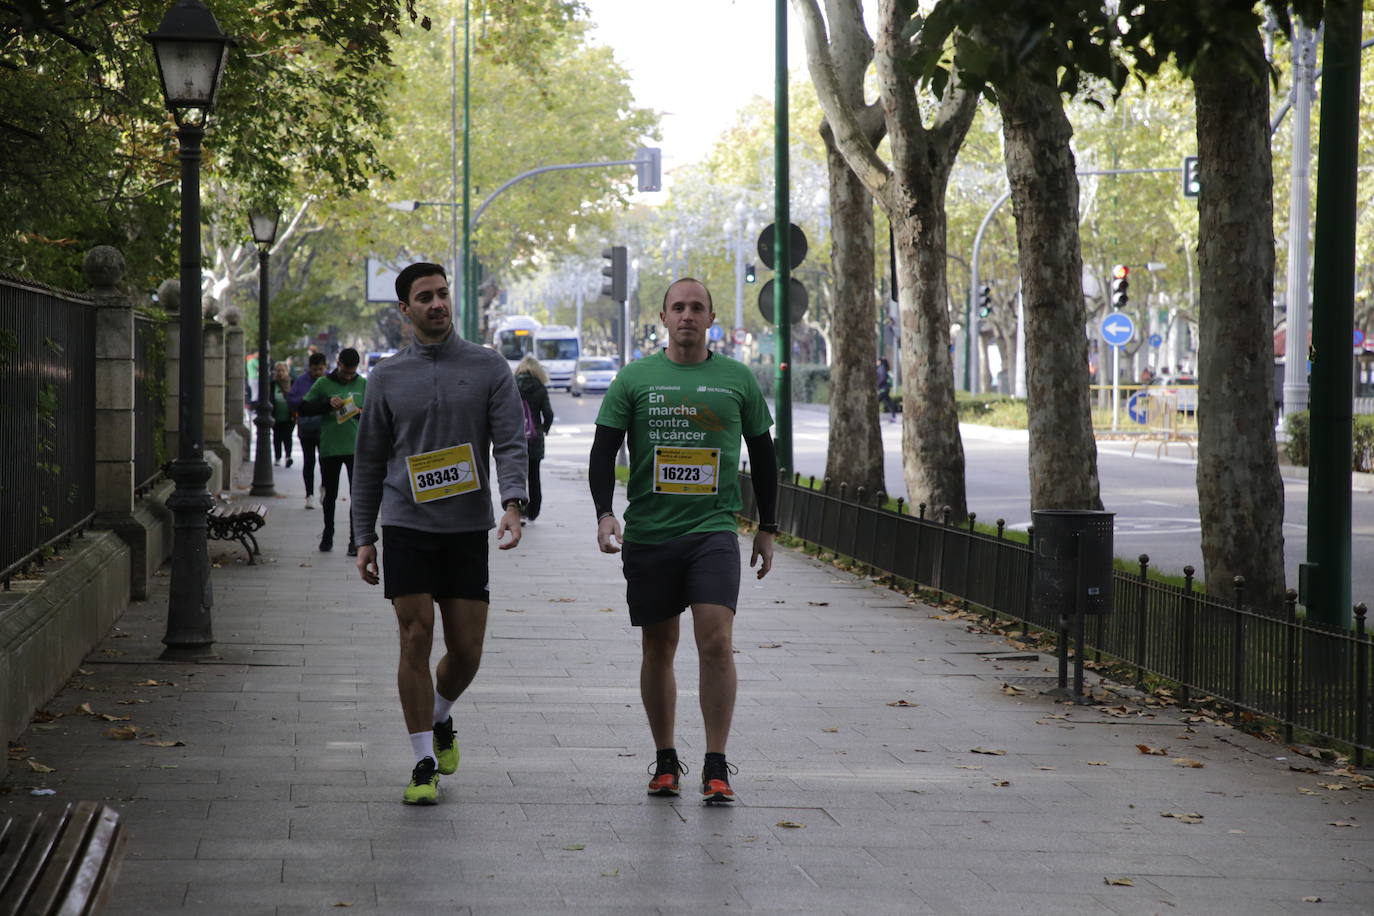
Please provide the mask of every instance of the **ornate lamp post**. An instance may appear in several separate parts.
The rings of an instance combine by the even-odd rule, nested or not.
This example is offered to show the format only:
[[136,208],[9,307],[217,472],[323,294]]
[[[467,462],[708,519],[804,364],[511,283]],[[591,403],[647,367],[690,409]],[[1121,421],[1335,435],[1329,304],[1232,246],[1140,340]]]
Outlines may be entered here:
[[249,216],[254,240],[259,249],[260,273],[259,308],[259,394],[255,422],[257,430],[254,471],[251,496],[275,496],[271,449],[271,432],[273,425],[273,400],[269,386],[273,383],[269,347],[269,266],[270,250],[277,232],[280,215],[279,208],[271,207],[251,211]]
[[167,503],[175,517],[165,657],[184,658],[208,654],[212,643],[211,614],[213,599],[209,573],[206,514],[212,503],[205,487],[211,472],[203,457],[204,391],[199,173],[205,120],[212,109],[232,41],[219,28],[210,10],[197,0],[181,0],[166,15],[156,31],[144,36],[154,46],[167,107],[173,112],[178,128],[181,167],[180,324],[179,430],[178,453],[170,472],[176,486]]

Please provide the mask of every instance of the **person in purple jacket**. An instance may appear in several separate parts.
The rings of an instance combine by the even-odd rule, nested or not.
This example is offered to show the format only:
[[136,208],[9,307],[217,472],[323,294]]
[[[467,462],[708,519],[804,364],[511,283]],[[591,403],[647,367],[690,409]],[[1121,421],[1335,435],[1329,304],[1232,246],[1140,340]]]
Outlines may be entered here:
[[309,357],[307,371],[295,378],[287,395],[287,402],[296,417],[297,433],[302,449],[303,462],[302,473],[306,491],[305,500],[305,509],[315,509],[314,487],[316,463],[319,453],[322,417],[318,416],[303,416],[299,414],[302,401],[317,379],[326,374],[327,360],[323,353],[313,351]]

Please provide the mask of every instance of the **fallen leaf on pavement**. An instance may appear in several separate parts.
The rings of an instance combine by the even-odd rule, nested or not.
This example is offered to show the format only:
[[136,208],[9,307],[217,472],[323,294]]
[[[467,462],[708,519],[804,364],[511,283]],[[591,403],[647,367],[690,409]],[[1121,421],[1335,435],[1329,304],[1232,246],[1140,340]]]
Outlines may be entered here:
[[1024,691],[1007,683],[1002,683],[1001,690],[1005,695],[1014,696],[1022,695]]
[[757,648],[765,649],[769,649],[782,648],[782,644],[772,643],[770,644],[760,644]]
[[1134,885],[1133,879],[1127,878],[1105,878],[1104,883],[1111,886],[1118,886],[1133,887]]
[[1056,770],[1056,767],[1052,766],[1039,766],[1035,769],[1043,771],[1052,771]]
[[1315,790],[1307,787],[1297,787],[1297,793],[1312,796],[1317,796],[1321,794]]
[[1339,791],[1346,790],[1350,787],[1342,784],[1332,783],[1323,783],[1319,784],[1322,788],[1334,791]]
[[1180,767],[1191,768],[1201,768],[1205,766],[1202,762],[1189,758],[1180,757],[1171,759],[1173,764]]
[[917,707],[919,704],[903,699],[889,702],[886,705],[894,707]]
[[1343,827],[1358,828],[1360,825],[1352,819],[1329,822],[1331,826]]
[[31,771],[38,773],[50,773],[57,772],[55,768],[47,766],[33,759],[29,759],[27,763]]
[[1087,761],[1088,765],[1093,766],[1110,766],[1110,763],[1106,761]]
[[1160,817],[1173,818],[1185,823],[1193,824],[1202,822],[1203,816],[1195,812],[1182,813],[1168,812],[1161,812]]
[[838,727],[825,727],[820,730],[825,733],[836,733],[840,730]]
[[1317,903],[1322,902],[1322,898],[1318,896],[1309,896],[1301,898],[1301,902],[1312,903]]
[[134,686],[148,687],[171,686],[175,686],[175,682],[165,681],[160,681],[153,679],[150,679],[138,682]]
[[830,602],[820,601],[807,601],[808,605],[813,606],[828,606]]
[[93,716],[96,715],[88,701],[87,703],[83,703],[78,707],[78,711],[84,714]]
[[1005,787],[1010,786],[1010,781],[1006,780],[997,780],[992,784],[996,787]]
[[581,843],[574,843],[563,846],[562,849],[568,851],[580,851],[585,849],[585,844]]
[[777,823],[775,826],[786,828],[794,829],[805,828],[804,824],[797,822],[788,820],[784,820]]
[[1007,751],[1000,749],[992,749],[979,746],[970,749],[971,753],[990,755],[995,755],[999,756],[1006,755]]
[[185,742],[178,740],[155,741],[151,740],[140,742],[144,746],[161,748],[180,747],[185,746]]
[[972,770],[981,770],[985,768],[980,765],[956,765],[955,768],[965,769]]
[[550,602],[555,603],[572,603],[577,599],[570,597],[557,597],[549,599]]
[[132,740],[138,736],[139,730],[137,726],[117,726],[106,729],[103,733],[105,736],[117,740]]
[[1157,748],[1142,744],[1137,744],[1136,747],[1141,754],[1150,755],[1167,756],[1167,748]]

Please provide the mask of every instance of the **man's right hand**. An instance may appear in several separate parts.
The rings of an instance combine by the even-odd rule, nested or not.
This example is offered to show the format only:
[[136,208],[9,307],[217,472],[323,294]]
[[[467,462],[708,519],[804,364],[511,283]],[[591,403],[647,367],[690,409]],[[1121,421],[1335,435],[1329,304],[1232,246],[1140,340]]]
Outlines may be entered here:
[[362,580],[371,585],[377,585],[379,581],[379,571],[377,561],[377,552],[374,544],[359,545],[357,551],[356,565]]
[[602,553],[614,554],[620,552],[623,539],[619,522],[615,516],[609,515],[598,521],[597,536],[598,545]]

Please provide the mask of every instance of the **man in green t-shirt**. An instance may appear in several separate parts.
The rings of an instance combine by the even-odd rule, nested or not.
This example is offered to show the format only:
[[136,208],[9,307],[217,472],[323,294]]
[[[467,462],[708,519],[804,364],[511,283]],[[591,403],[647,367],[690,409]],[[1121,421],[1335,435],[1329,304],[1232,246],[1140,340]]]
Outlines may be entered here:
[[[325,519],[319,550],[332,551],[334,530],[335,504],[339,489],[341,471],[346,468],[351,490],[353,475],[353,458],[367,380],[357,373],[361,357],[356,349],[345,348],[340,353],[335,371],[316,380],[301,402],[299,413],[305,416],[321,415],[320,447],[321,507]],[[357,555],[350,512],[350,528],[347,552],[350,557]]]
[[[680,795],[679,776],[684,771],[674,746],[676,687],[673,665],[682,611],[690,605],[699,659],[699,693],[706,734],[706,753],[702,773],[702,798],[708,805],[734,801],[725,749],[737,693],[732,638],[741,567],[736,518],[742,506],[738,477],[741,435],[748,449],[761,524],[753,540],[750,566],[759,565],[758,579],[771,570],[775,523],[777,472],[769,410],[753,374],[745,365],[708,350],[708,331],[715,318],[708,289],[698,280],[682,277],[667,288],[660,317],[668,332],[667,349],[626,366],[611,385],[600,409],[589,465],[589,480],[597,515],[597,542],[602,553],[621,553],[631,622],[642,630],[641,696],[658,753],[648,794],[673,797]],[[629,433],[630,469],[624,532],[612,509],[615,456]]]

